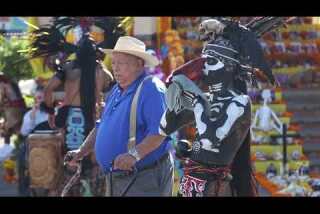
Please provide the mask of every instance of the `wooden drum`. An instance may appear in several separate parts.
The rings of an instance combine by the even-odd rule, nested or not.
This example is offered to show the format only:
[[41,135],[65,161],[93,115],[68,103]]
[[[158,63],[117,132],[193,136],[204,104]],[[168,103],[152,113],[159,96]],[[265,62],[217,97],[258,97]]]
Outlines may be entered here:
[[28,147],[28,159],[30,182],[30,188],[39,188],[52,189],[56,189],[63,172],[63,138],[61,133],[50,131],[39,131],[35,133],[30,135],[29,135],[27,139]]

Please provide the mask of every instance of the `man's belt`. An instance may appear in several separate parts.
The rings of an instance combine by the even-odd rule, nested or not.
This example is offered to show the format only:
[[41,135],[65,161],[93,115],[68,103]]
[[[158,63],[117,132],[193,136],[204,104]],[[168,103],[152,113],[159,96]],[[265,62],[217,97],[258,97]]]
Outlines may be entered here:
[[[166,161],[169,157],[169,153],[164,154],[161,158],[160,158],[153,163],[149,165],[145,166],[142,167],[137,169],[138,171],[139,172],[150,169],[153,169],[158,166],[164,161]],[[118,178],[125,177],[129,176],[133,174],[133,171],[116,171],[118,172],[113,172],[113,177]]]
[[138,168],[138,172],[146,170],[155,168],[156,167],[161,164],[161,163],[169,158],[169,153],[164,154],[161,158],[160,158],[153,163],[149,165],[141,167],[142,168]]

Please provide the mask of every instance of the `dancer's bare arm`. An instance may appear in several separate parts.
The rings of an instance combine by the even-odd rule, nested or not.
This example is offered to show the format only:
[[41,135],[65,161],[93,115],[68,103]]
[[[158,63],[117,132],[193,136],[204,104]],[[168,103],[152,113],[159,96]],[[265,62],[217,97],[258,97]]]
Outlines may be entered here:
[[91,152],[94,148],[96,137],[96,128],[94,128],[87,137],[81,146],[80,146],[78,150],[69,151],[67,155],[71,155],[72,156],[72,160],[68,163],[71,165],[76,165],[78,161],[82,159],[87,155],[91,153]]
[[47,86],[44,90],[44,98],[45,104],[49,107],[53,107],[53,93],[55,89],[59,87],[62,82],[59,78],[55,77],[51,78]]

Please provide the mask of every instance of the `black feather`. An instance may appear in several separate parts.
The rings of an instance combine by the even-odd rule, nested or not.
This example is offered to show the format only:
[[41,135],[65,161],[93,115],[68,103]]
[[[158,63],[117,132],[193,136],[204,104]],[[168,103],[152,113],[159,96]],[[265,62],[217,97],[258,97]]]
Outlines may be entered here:
[[262,36],[266,33],[274,30],[279,27],[283,25],[291,19],[290,17],[261,17],[259,18],[253,19],[251,22],[246,25],[246,27],[250,29],[251,31],[255,33],[257,37],[261,37]]
[[55,55],[62,53],[66,57],[78,51],[81,45],[82,44],[74,44],[66,42],[66,36],[69,31],[79,26],[81,26],[84,35],[88,34],[91,26],[94,25],[100,28],[104,31],[104,41],[98,43],[92,40],[90,40],[96,48],[97,54],[97,60],[103,60],[104,54],[101,50],[101,48],[113,48],[115,44],[119,37],[125,35],[126,33],[123,27],[119,26],[124,18],[114,17],[54,17],[52,25],[43,26],[39,29],[32,32],[32,41],[29,47],[28,47],[30,58],[43,57],[47,57]]
[[104,36],[105,40],[97,45],[102,48],[112,48],[115,46],[116,42],[120,36],[124,36],[126,34],[125,30],[122,27],[118,26],[122,23],[120,22],[124,19],[117,17],[101,17],[96,20],[95,25],[100,28],[104,30]]
[[272,69],[264,58],[264,54],[258,38],[262,36],[267,32],[269,32],[284,24],[289,18],[281,17],[256,17],[245,25],[240,25],[240,23],[231,20],[223,19],[221,20],[226,26],[223,33],[223,37],[229,39],[231,43],[239,52],[241,64],[247,65],[256,68],[260,69],[268,78],[271,83],[275,85],[275,79],[272,73]]
[[79,23],[79,22],[76,17],[55,17],[53,23],[53,24],[59,31],[63,33],[64,36],[66,36],[66,35],[71,29],[76,27]]
[[46,57],[52,55],[58,54],[59,52],[63,52],[67,54],[71,54],[75,52],[77,48],[76,47],[75,45],[66,42],[65,38],[61,32],[54,26],[50,26],[52,27],[43,27],[38,30],[35,30],[32,34],[32,41],[29,48],[30,48],[30,54],[32,58],[41,57]]

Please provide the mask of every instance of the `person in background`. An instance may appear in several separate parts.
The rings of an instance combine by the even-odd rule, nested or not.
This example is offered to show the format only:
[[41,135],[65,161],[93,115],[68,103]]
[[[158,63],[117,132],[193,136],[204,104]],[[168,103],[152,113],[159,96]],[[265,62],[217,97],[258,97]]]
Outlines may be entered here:
[[[85,35],[79,43],[79,49],[73,57],[69,57],[62,66],[62,70],[57,72],[50,80],[45,90],[45,94],[44,107],[50,111],[49,116],[49,125],[53,128],[59,128],[63,133],[65,139],[64,154],[72,150],[78,149],[95,124],[96,116],[96,105],[99,104],[101,93],[107,89],[113,80],[113,76],[105,67],[101,61],[102,56],[98,54],[99,52],[90,37]],[[63,103],[60,108],[65,106],[65,113],[61,115],[57,114],[53,110],[54,103],[53,92],[63,85],[64,93]],[[94,178],[91,174],[97,166],[94,159],[91,154],[82,161],[83,176]],[[75,169],[67,166],[64,174],[65,178],[61,189],[73,174]],[[80,182],[70,190],[70,195],[80,196]],[[92,184],[96,182],[92,181]]]
[[34,99],[34,104],[32,108],[32,109],[25,113],[23,120],[23,121],[20,132],[22,136],[26,137],[31,133],[36,130],[50,130],[51,128],[49,127],[48,120],[48,113],[45,112],[40,109],[40,105],[41,103],[44,99],[44,91],[43,87],[39,86],[36,89]]
[[29,183],[29,178],[26,174],[27,166],[27,151],[26,140],[29,134],[30,134],[37,130],[50,130],[48,122],[48,114],[40,109],[40,104],[44,99],[44,94],[42,86],[37,86],[34,96],[34,105],[30,110],[25,113],[22,124],[21,128],[20,133],[23,137],[23,142],[19,145],[18,162],[17,160],[18,166],[17,164],[18,172],[18,191],[21,196],[30,196]]

